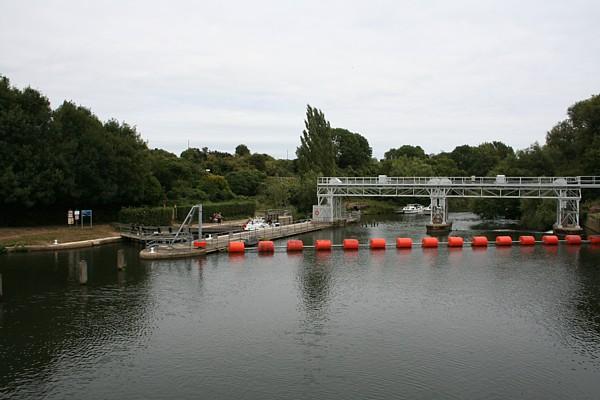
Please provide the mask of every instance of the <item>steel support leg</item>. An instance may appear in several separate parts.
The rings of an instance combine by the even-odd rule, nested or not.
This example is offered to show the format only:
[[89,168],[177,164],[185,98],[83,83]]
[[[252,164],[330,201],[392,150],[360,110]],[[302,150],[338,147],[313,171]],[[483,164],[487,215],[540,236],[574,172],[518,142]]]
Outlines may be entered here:
[[556,226],[561,229],[566,228],[573,228],[580,229],[579,220],[579,208],[580,198],[568,198],[560,197],[557,203],[557,219]]
[[434,189],[431,193],[431,224],[447,224],[448,216],[448,212],[446,192],[441,189]]

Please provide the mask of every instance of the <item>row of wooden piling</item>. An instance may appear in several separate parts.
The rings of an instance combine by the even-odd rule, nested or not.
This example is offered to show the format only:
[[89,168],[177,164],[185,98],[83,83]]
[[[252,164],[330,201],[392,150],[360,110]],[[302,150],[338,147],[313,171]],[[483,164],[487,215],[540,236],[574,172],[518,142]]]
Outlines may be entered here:
[[[80,260],[78,264],[77,270],[78,280],[81,285],[86,285],[88,281],[88,265],[86,260]],[[125,255],[123,249],[119,249],[117,252],[117,269],[121,270],[125,269],[126,265]],[[3,297],[3,286],[2,275],[0,272],[0,301]]]
[[[592,236],[585,240],[579,235],[566,235],[564,240],[560,240],[557,235],[544,235],[541,240],[537,241],[533,235],[521,235],[518,240],[513,240],[511,236],[497,236],[492,242],[485,236],[475,236],[468,242],[463,237],[455,236],[450,236],[446,242],[441,242],[435,237],[423,237],[420,242],[415,243],[412,238],[402,237],[396,237],[395,248],[402,249],[409,249],[414,247],[431,248],[438,248],[441,244],[451,248],[461,248],[467,245],[474,247],[486,247],[493,244],[498,247],[509,246],[516,244],[523,246],[531,246],[537,244],[541,244],[549,246],[555,246],[562,242],[571,245],[580,245],[586,243],[600,246],[600,236]],[[323,239],[315,241],[313,245],[305,245],[302,240],[295,239],[287,241],[287,246],[276,246],[274,242],[269,240],[259,241],[257,247],[246,248],[244,241],[233,241],[228,244],[228,253],[243,253],[247,250],[255,250],[261,253],[268,253],[273,252],[278,248],[293,252],[301,251],[307,247],[319,251],[329,251],[335,248],[340,248],[347,251],[351,251],[366,247],[372,250],[384,249],[392,247],[384,238],[371,238],[367,244],[361,244],[357,239],[349,238],[343,240],[342,244],[335,244],[330,240]]]

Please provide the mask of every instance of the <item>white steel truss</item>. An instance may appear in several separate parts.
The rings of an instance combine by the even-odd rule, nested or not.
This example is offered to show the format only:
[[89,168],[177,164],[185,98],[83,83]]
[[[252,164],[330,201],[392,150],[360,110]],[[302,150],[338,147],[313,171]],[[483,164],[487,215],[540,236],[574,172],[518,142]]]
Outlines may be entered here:
[[447,198],[512,198],[557,199],[557,215],[556,226],[560,228],[579,228],[579,203],[581,199],[581,190],[588,188],[600,188],[600,177],[592,176],[562,177],[507,177],[500,175],[493,177],[389,177],[382,175],[376,177],[318,177],[317,188],[318,205],[332,207],[327,214],[332,221],[341,217],[341,198],[346,197],[430,197],[432,207],[431,224],[447,224]]

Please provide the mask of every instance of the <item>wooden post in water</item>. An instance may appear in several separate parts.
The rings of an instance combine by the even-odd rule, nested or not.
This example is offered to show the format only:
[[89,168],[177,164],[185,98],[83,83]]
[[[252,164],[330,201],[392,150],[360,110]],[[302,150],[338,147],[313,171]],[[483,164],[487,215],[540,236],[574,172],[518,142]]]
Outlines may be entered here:
[[0,274],[0,301],[2,300],[3,294],[3,288],[2,284],[3,286],[2,279],[2,274]]
[[117,253],[117,266],[118,270],[123,270],[126,266],[125,258],[123,249],[119,249]]
[[79,282],[82,286],[83,285],[87,284],[88,277],[87,270],[87,264],[86,260],[81,260],[79,263]]

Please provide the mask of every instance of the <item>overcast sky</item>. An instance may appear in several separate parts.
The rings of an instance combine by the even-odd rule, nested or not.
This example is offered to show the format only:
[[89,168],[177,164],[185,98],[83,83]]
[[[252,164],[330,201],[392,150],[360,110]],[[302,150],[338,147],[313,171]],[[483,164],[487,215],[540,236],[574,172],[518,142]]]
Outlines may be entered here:
[[499,140],[520,149],[536,141],[543,142],[546,132],[566,115],[567,106],[600,92],[600,1],[353,1],[119,1],[2,1],[0,8],[0,74],[7,76],[16,87],[32,86],[48,96],[54,108],[66,99],[88,107],[103,120],[114,118],[136,126],[149,145],[179,153],[189,145],[232,152],[237,144],[244,143],[253,151],[265,152],[280,158],[294,158],[303,126],[306,103],[322,109],[332,126],[345,128],[365,135],[379,158],[387,149],[405,144],[421,145],[428,153],[451,150],[457,145]]

